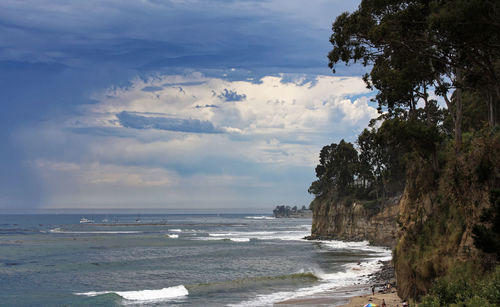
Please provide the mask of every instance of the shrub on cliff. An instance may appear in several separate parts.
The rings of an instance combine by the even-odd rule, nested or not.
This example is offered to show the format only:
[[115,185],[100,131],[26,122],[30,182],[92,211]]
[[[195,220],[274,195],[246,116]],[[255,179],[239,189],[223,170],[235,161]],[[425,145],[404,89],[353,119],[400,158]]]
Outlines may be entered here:
[[452,306],[468,306],[472,307],[483,306],[500,306],[500,266],[497,266],[496,270],[482,278],[479,277],[478,268],[471,265],[462,264],[456,267],[446,276],[435,281],[428,295],[423,298],[422,303],[418,306],[425,307]]

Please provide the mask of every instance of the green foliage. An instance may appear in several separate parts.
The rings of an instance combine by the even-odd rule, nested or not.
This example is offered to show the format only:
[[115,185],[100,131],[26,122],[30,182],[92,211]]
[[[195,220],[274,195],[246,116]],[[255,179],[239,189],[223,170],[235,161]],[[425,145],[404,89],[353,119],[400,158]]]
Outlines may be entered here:
[[[498,192],[500,179],[500,133],[497,125],[500,114],[500,7],[500,1],[480,0],[363,0],[356,11],[338,16],[332,26],[330,41],[333,47],[328,55],[330,68],[334,71],[340,61],[347,64],[360,62],[370,70],[362,77],[368,88],[377,91],[375,98],[381,116],[359,135],[357,142],[357,159],[350,160],[348,182],[323,180],[320,175],[309,190],[318,196],[334,192],[346,199],[361,198],[366,208],[377,210],[376,200],[401,192],[405,188],[408,203],[400,217],[400,226],[403,234],[396,249],[394,258],[399,273],[405,273],[409,280],[400,282],[406,285],[405,296],[415,298],[427,292],[433,279],[446,274],[457,262],[457,254],[466,259],[478,251],[467,246],[472,226],[475,239],[475,246],[500,258],[500,209]],[[500,276],[499,269],[488,280],[478,280],[470,268],[462,268],[436,283],[431,294],[424,299],[424,306],[500,306],[499,295]],[[446,102],[446,109],[441,108],[431,94],[435,94]],[[316,170],[319,175],[327,173],[327,167],[321,163]],[[479,208],[486,208],[479,222],[477,217]],[[335,166],[335,172],[340,171],[341,166]],[[486,196],[493,190],[491,200]]]
[[[330,40],[333,48],[328,55],[330,68],[335,72],[336,65],[340,62],[348,63],[359,62],[372,68],[363,78],[369,88],[377,90],[376,99],[380,111],[385,110],[391,115],[399,116],[407,111],[409,118],[417,118],[419,102],[424,106],[428,123],[435,123],[443,119],[433,120],[429,106],[436,103],[429,99],[429,91],[434,89],[434,93],[442,97],[446,101],[458,148],[460,144],[462,129],[479,129],[484,121],[489,121],[491,128],[497,123],[500,112],[500,25],[500,2],[485,0],[410,0],[363,0],[356,11],[338,16],[333,25]],[[462,119],[467,111],[470,119]]]
[[348,143],[342,140],[337,144],[334,143],[330,145],[324,146],[320,153],[320,163],[316,168],[316,175],[319,179],[314,182],[309,189],[309,192],[318,196],[326,193],[331,190],[333,190],[340,196],[347,195],[353,187],[356,176],[359,166],[358,154],[352,143]]
[[500,306],[500,266],[497,266],[495,270],[485,276],[478,274],[478,268],[470,264],[465,263],[458,265],[445,276],[435,281],[431,289],[429,294],[424,297],[419,305],[423,307],[446,306],[468,306],[472,307],[481,306]]

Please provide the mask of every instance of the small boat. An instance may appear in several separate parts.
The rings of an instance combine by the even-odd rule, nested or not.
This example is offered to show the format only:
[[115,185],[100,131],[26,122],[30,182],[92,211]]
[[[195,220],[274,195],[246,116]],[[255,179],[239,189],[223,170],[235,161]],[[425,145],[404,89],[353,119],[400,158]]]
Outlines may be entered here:
[[95,221],[85,218],[84,216],[80,221],[81,224],[87,224],[92,223]]

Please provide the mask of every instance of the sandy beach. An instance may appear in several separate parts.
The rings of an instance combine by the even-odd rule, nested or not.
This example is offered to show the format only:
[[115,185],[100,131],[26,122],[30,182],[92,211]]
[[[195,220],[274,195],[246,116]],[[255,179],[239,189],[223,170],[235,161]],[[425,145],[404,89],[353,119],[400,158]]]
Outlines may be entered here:
[[357,307],[366,305],[368,303],[373,303],[378,304],[380,307],[384,299],[385,300],[386,306],[389,307],[401,306],[403,301],[396,293],[396,289],[392,289],[389,293],[376,293],[373,295],[369,295],[357,296],[350,298],[349,303],[340,306],[345,307]]
[[329,306],[352,307],[361,307],[369,303],[381,305],[384,299],[387,307],[392,307],[401,306],[403,301],[397,294],[394,287],[390,292],[361,295],[349,296],[353,294],[347,289],[343,289],[339,291],[326,292],[309,297],[296,299],[287,300],[274,305],[285,306]]

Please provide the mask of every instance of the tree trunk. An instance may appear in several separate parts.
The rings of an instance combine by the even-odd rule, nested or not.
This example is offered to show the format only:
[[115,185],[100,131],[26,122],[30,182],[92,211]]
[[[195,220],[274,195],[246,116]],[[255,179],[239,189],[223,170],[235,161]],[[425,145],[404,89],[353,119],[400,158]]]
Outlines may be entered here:
[[497,82],[495,89],[496,98],[494,94],[490,95],[489,105],[490,121],[490,126],[493,127],[498,123],[498,109],[499,105],[498,104],[500,100],[500,87]]
[[487,95],[489,96],[488,99],[488,119],[490,128],[492,128],[494,127],[496,123],[495,116],[496,115],[494,103],[494,99],[492,95]]
[[463,113],[462,98],[462,87],[463,83],[462,76],[462,70],[458,67],[455,72],[456,81],[455,102],[455,148],[457,154],[461,152],[462,144],[462,117]]

